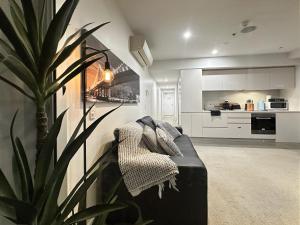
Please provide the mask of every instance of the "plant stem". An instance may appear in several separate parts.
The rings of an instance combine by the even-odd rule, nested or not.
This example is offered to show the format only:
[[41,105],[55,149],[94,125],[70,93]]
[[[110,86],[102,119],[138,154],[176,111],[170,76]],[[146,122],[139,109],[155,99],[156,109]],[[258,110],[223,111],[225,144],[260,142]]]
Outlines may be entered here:
[[37,104],[36,119],[37,135],[36,146],[37,150],[36,159],[38,159],[38,157],[43,145],[46,141],[46,139],[48,131],[48,116],[46,110],[45,102],[43,102]]

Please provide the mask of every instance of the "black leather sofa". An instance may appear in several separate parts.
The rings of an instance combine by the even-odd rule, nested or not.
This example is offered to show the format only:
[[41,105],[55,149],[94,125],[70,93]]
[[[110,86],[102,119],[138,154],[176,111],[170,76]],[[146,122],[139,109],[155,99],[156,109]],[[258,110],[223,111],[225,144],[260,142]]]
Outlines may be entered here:
[[[161,200],[158,195],[158,187],[153,187],[143,192],[138,197],[132,197],[127,190],[124,183],[122,182],[117,192],[120,201],[133,201],[139,205],[144,219],[154,219],[153,225],[207,225],[208,221],[207,194],[207,171],[205,166],[197,154],[189,137],[183,134],[174,140],[182,152],[185,157],[170,157],[177,165],[179,169],[179,174],[177,177],[177,185],[179,192],[172,189],[169,189],[167,184],[163,194],[163,196]],[[133,208],[128,208],[128,209],[116,212],[111,214],[108,219],[108,224],[118,224],[126,221],[129,224],[133,224],[137,217],[137,211]],[[114,182],[114,180],[121,176],[117,162],[109,167],[103,175],[102,184],[102,191],[108,191]]]

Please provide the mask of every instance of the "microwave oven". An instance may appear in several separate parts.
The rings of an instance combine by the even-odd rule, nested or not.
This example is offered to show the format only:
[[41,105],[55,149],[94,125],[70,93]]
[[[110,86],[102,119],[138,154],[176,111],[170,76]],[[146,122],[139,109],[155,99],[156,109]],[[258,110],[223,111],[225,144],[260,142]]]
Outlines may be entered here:
[[266,110],[288,110],[288,102],[284,101],[276,101],[272,102],[266,102]]

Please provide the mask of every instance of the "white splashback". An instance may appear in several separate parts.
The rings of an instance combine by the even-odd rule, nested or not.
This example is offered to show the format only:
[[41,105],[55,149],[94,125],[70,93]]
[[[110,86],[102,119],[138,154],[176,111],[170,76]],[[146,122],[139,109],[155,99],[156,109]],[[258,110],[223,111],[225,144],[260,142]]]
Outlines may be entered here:
[[215,91],[203,92],[203,106],[204,110],[207,106],[207,105],[211,104],[215,105],[223,102],[227,100],[232,103],[237,103],[241,105],[242,109],[243,109],[245,104],[248,99],[252,99],[253,100],[255,105],[255,110],[257,107],[257,102],[260,100],[265,100],[267,95],[271,95],[275,97],[279,97],[280,95],[280,91],[278,90],[269,90],[267,91]]

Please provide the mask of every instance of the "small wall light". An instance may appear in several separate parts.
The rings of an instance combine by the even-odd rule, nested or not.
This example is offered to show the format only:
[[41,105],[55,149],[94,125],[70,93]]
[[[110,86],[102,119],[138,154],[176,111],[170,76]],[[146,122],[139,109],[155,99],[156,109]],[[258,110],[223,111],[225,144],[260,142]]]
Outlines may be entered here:
[[111,69],[110,62],[109,62],[107,53],[104,52],[103,54],[104,54],[106,59],[104,73],[104,82],[110,83],[108,82],[110,82],[114,79],[114,75],[112,70]]

